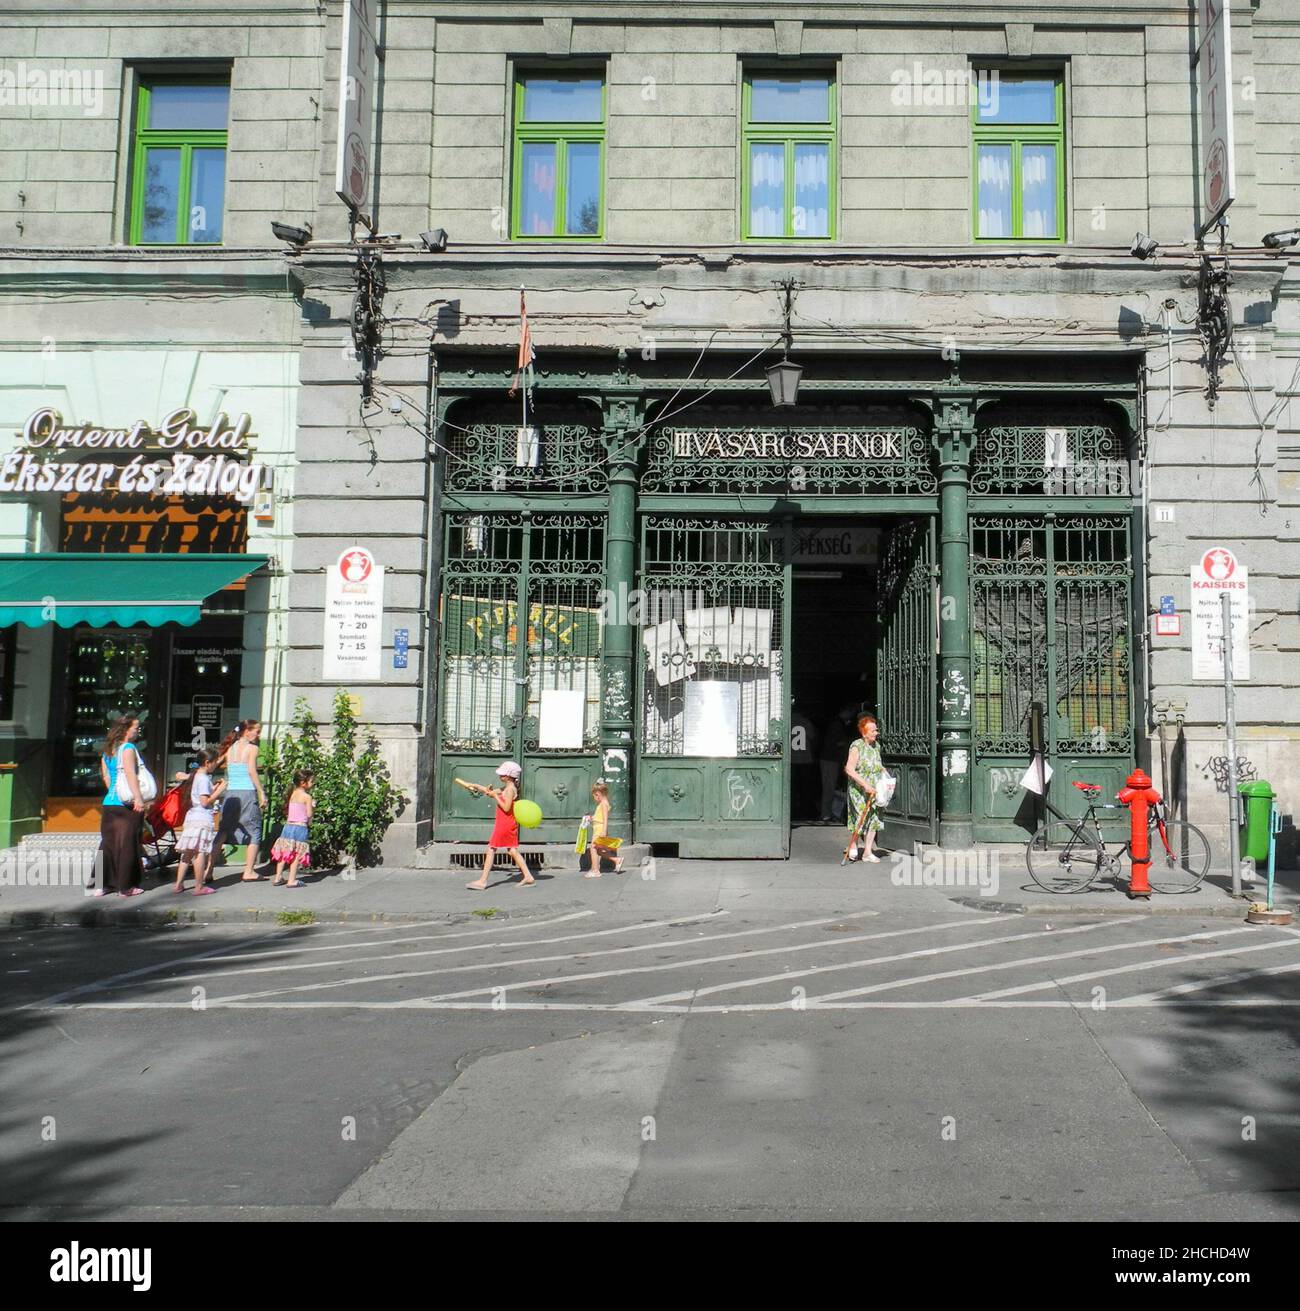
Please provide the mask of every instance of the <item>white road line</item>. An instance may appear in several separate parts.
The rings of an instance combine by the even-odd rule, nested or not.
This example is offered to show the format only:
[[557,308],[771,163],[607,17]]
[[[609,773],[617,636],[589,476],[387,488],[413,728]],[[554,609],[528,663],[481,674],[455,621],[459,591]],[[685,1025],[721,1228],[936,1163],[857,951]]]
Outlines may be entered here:
[[[999,971],[1079,957],[1104,951],[1128,950],[1205,938],[1205,930],[1196,933],[1174,937],[1155,938],[1084,948],[1072,951],[1025,958],[1018,958],[956,970],[909,976],[859,988],[808,998],[809,1006],[827,1001],[839,1001],[858,996],[929,982]],[[1252,928],[1223,931],[1217,936],[1227,936],[1231,933],[1252,933]],[[1049,985],[1031,985],[1023,990],[1030,991],[1039,986]],[[1178,959],[1188,960],[1196,957],[1183,956]],[[999,941],[1013,941],[1016,939],[1003,939]],[[1006,995],[1013,995],[1013,990]]]
[[1218,976],[1206,980],[1183,983],[1153,992],[1124,998],[1116,1002],[1108,1002],[1107,1005],[1146,1005],[1158,1000],[1227,985],[1263,976],[1300,972],[1300,962],[1279,966],[1267,967]]
[[[1276,940],[1250,947],[1233,947],[1223,951],[1198,953],[1135,963],[1130,965],[1048,980],[978,995],[971,999],[976,1001],[995,1000],[1026,993],[1151,968],[1158,968],[1183,963],[1292,946],[1291,941]],[[1230,932],[1258,933],[1255,927]],[[1215,937],[1228,936],[1220,931]]]
[[[583,933],[536,939],[526,938],[416,951],[405,951],[282,965],[256,966],[221,971],[220,979],[243,975],[276,973],[312,969],[328,969],[380,961],[454,954],[491,948],[531,947],[598,938],[639,929],[650,929],[712,920],[728,912],[716,911],[694,916],[638,923]],[[300,952],[282,952],[254,953],[222,957],[222,962],[245,959],[260,960],[281,955],[296,956]],[[208,980],[212,975],[201,973],[168,978],[168,983],[182,983]],[[445,941],[451,938],[480,936],[492,930],[471,933],[438,935],[433,940]],[[482,969],[509,962],[483,962]],[[333,948],[302,948],[302,952],[337,949]],[[372,944],[347,944],[351,949]],[[596,912],[579,912],[573,917],[589,915]],[[557,957],[543,959],[569,959],[568,955]]]
[[[479,972],[485,969],[516,968],[520,966],[561,961],[572,961],[680,946],[694,946],[708,942],[766,935],[778,932],[820,926],[879,914],[873,911],[862,911],[833,917],[726,933],[646,943],[593,951],[582,951],[532,958],[478,962],[419,971],[404,971],[382,975],[364,975],[343,979],[266,990],[261,992],[229,995],[226,1000],[247,1000],[343,986],[356,983],[372,983],[460,972]],[[797,950],[804,946],[834,945],[819,943],[744,952],[716,959],[734,959],[780,951]],[[560,978],[603,977],[638,972],[634,969],[609,971],[604,974],[564,976]],[[692,957],[656,967],[664,970],[695,962]],[[678,918],[646,927],[660,927],[664,924],[681,924],[689,921]],[[493,990],[489,987],[472,989],[465,996]],[[508,985],[514,988],[533,986],[529,981]],[[418,956],[430,953],[405,953]],[[620,932],[625,930],[608,930],[604,932]]]
[[[215,959],[241,959],[249,956],[256,958],[260,953],[233,954],[246,945],[242,940],[223,944],[204,952],[175,958],[100,979],[54,995],[45,1001],[55,1002],[88,992],[107,990],[142,977],[180,966]],[[517,925],[503,925],[496,929],[477,929],[462,933],[450,933],[442,936],[446,939],[481,935],[494,932],[517,931],[537,925],[538,921],[528,921]],[[579,911],[546,922],[554,923],[595,915],[595,911]],[[326,947],[287,948],[283,954],[294,955],[301,951],[335,949]],[[246,933],[248,925],[218,925],[213,927],[223,928],[230,927]],[[289,932],[296,934],[311,926],[293,926]],[[18,1010],[29,1009],[44,1003],[29,1003]],[[277,926],[273,932],[284,932],[284,926]]]
[[[469,933],[455,932],[429,933],[429,929],[439,926],[437,921],[426,920],[404,924],[377,924],[360,927],[334,929],[327,925],[310,925],[312,939],[329,937],[333,942],[310,949],[319,951],[342,949],[353,946],[383,945],[383,939],[373,942],[379,934],[403,934],[390,938],[393,943],[460,937],[493,932],[517,932],[595,916],[597,912],[593,910],[582,910],[545,918],[528,918],[520,921],[506,920],[481,921],[485,927],[473,929]],[[369,938],[373,941],[333,945],[338,939],[352,937]],[[446,922],[440,926],[445,930],[460,928],[460,922]],[[424,934],[414,934],[414,930],[426,930]],[[248,953],[252,958],[257,953]]]
[[[981,920],[959,920],[940,925],[928,925],[915,928],[844,938],[834,941],[786,945],[754,951],[677,961],[618,970],[591,972],[520,981],[510,985],[508,989],[518,989],[679,969],[688,966],[709,965],[805,950],[827,949],[928,931],[970,927],[1005,922],[1005,916],[998,915]],[[495,990],[490,986],[431,996],[423,1000],[445,1001],[477,996]],[[690,996],[695,990],[690,990],[683,996]],[[790,972],[791,978],[801,972]]]
[[[327,960],[300,964],[250,967],[225,971],[216,976],[206,973],[171,976],[164,981],[169,984],[200,982],[248,974],[271,974],[297,970],[338,968],[382,960],[432,956],[493,948],[528,947],[556,942],[576,941],[639,929],[650,929],[713,919],[728,912],[717,911],[693,917],[678,917],[668,920],[646,922],[579,934],[565,935],[550,939],[524,939],[473,944],[465,946]],[[84,985],[91,990],[106,991],[130,985],[132,979],[121,981],[107,981],[101,986]],[[222,956],[221,963],[231,959],[259,959],[255,952],[241,957]],[[463,968],[486,968],[509,963],[493,961]],[[443,935],[442,940],[462,936],[480,936],[477,932],[462,935],[454,934]],[[553,959],[568,959],[562,955]],[[186,962],[178,961],[171,964],[182,964]],[[580,912],[585,915],[593,912]],[[287,955],[297,954],[291,951]]]
[[[963,951],[975,950],[1003,943],[1030,939],[1041,940],[1050,932],[1044,928],[1033,931],[967,943],[951,944],[884,956],[806,968],[686,990],[643,999],[630,1004],[654,1008],[669,1002],[684,1001],[718,993],[816,975]],[[1089,924],[1051,932],[1053,937],[1092,931],[1118,924],[1131,923],[1144,917],[1126,917],[1122,920]],[[906,930],[871,936],[875,938],[886,938],[923,930]],[[854,995],[862,989],[838,994],[827,994],[831,998]],[[975,922],[1005,922],[1005,917],[999,916],[996,920]],[[1102,948],[1088,948],[1085,952]]]
[[[249,1010],[315,1010],[404,1011],[415,1013],[434,1011],[471,1011],[495,1014],[526,1011],[552,1011],[636,1014],[640,1016],[681,1014],[695,1016],[788,1012],[797,1009],[789,1002],[695,1005],[683,1004],[667,1005],[650,1010],[619,1003],[579,1002],[510,1002],[504,1009],[484,1001],[437,1001],[416,999],[408,1001],[285,1001],[209,1002],[206,1009]],[[919,1010],[923,1011],[1029,1009],[1093,1010],[1091,1002],[1065,999],[980,1001],[969,998],[937,1001],[847,1001],[804,1009],[820,1013],[872,1010]],[[1122,1009],[1177,1009],[1180,1005],[1189,1009],[1242,1007],[1265,1008],[1300,1008],[1300,999],[1264,998],[1253,998],[1139,1002],[1128,1005],[1123,1002],[1108,1002],[1107,1011]],[[192,1010],[190,1001],[168,1002],[94,1002],[64,1003],[40,1007],[44,1012],[97,1011]]]

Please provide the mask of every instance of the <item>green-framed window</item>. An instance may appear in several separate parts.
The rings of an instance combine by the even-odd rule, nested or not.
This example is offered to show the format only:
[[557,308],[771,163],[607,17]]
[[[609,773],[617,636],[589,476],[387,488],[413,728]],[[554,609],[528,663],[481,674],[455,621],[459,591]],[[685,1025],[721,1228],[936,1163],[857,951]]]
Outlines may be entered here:
[[194,77],[158,79],[141,78],[136,105],[130,226],[130,239],[133,244],[184,245],[216,245],[222,242],[230,86],[228,78]]
[[836,198],[836,113],[834,76],[826,72],[766,72],[757,70],[746,73],[743,84],[742,165],[742,237],[747,240],[822,240],[834,238]]
[[1066,240],[1064,96],[1063,78],[1053,73],[1027,73],[1010,76],[998,72],[980,80],[980,93],[972,106],[972,222],[975,241],[1062,241]]
[[515,82],[512,188],[512,236],[518,239],[602,239],[604,234],[604,201],[606,92],[604,75],[593,70],[568,73],[520,73]]

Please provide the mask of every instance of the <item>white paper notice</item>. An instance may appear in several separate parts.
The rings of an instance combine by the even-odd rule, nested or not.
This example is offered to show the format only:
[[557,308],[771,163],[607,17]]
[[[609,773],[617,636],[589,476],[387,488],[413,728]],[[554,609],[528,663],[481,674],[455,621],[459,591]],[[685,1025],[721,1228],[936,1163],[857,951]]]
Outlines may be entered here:
[[323,679],[346,684],[381,680],[384,568],[376,564],[373,555],[363,547],[355,547],[344,551],[327,574],[323,645]]
[[716,648],[722,661],[730,660],[731,616],[730,607],[723,606],[689,610],[684,615],[685,639],[695,659],[706,660],[712,648]]
[[1053,774],[1052,768],[1041,755],[1036,755],[1021,780],[1021,787],[1028,791],[1037,795],[1043,795],[1046,790],[1046,786]]
[[732,617],[731,640],[731,657],[734,661],[745,657],[750,663],[765,664],[768,659],[772,630],[773,617],[771,609],[737,607]]
[[643,630],[643,640],[647,655],[647,665],[653,672],[657,685],[664,686],[695,674],[695,665],[677,622],[671,619]]
[[737,755],[738,724],[740,684],[711,681],[686,683],[685,696],[684,755],[718,758],[731,758]]
[[541,694],[539,721],[539,748],[544,749],[581,749],[583,742],[583,719],[585,704],[584,693],[580,690],[558,689],[545,689]]

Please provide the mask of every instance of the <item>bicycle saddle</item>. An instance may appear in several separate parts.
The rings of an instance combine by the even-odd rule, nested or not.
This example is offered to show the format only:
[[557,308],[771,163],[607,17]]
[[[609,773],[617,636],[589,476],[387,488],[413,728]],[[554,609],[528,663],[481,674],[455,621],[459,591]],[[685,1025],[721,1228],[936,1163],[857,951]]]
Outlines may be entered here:
[[1101,785],[1077,781],[1073,781],[1072,785],[1081,791],[1088,794],[1093,795],[1099,794],[1102,790]]

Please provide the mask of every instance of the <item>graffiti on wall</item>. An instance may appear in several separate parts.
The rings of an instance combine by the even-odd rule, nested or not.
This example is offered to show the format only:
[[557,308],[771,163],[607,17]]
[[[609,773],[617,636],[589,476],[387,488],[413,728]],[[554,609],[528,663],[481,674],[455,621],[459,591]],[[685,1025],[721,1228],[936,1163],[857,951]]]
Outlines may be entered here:
[[[1228,756],[1220,755],[1209,758],[1201,768],[1202,776],[1213,781],[1216,791],[1226,794],[1229,790],[1230,781]],[[1236,762],[1237,779],[1239,783],[1259,778],[1255,765],[1246,757],[1238,755]]]

